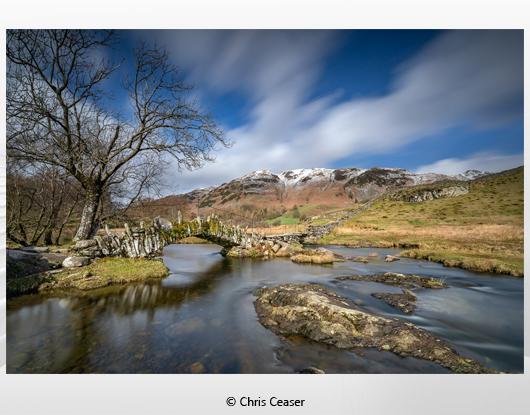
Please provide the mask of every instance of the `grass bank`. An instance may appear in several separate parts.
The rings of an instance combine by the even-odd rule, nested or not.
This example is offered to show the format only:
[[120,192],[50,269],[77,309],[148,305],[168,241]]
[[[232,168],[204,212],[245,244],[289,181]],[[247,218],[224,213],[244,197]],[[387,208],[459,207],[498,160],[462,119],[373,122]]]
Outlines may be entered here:
[[70,289],[85,290],[90,290],[115,285],[161,279],[167,276],[169,272],[163,261],[139,258],[109,258],[96,259],[88,266],[77,268],[69,268],[53,274],[48,272],[19,278],[8,279],[7,284],[9,297],[39,291],[66,290]]

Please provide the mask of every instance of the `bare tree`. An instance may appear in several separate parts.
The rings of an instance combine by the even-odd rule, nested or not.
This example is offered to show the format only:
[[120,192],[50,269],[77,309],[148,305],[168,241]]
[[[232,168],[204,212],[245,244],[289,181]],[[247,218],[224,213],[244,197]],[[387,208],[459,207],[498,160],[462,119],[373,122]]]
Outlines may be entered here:
[[75,211],[79,208],[79,184],[55,167],[49,167],[44,165],[36,166],[25,164],[24,165],[9,163],[7,175],[7,224],[6,228],[8,239],[23,245],[35,244],[42,240],[46,244],[59,243],[63,229],[70,220]]
[[101,204],[104,194],[122,191],[124,186],[136,186],[128,192],[138,196],[146,188],[153,185],[163,161],[169,156],[175,160],[179,168],[194,169],[211,159],[210,154],[217,144],[227,145],[222,132],[213,120],[187,98],[189,88],[180,81],[176,68],[170,64],[167,54],[158,48],[140,47],[135,50],[134,70],[121,83],[128,93],[131,107],[129,117],[109,111],[104,104],[106,82],[117,75],[115,71],[117,67],[97,58],[98,52],[108,47],[113,37],[112,32],[73,30],[10,30],[7,34],[7,122],[8,126],[7,147],[9,159],[30,161],[56,167],[68,173],[77,180],[83,190],[84,204],[75,240],[86,239],[95,235],[101,219]]

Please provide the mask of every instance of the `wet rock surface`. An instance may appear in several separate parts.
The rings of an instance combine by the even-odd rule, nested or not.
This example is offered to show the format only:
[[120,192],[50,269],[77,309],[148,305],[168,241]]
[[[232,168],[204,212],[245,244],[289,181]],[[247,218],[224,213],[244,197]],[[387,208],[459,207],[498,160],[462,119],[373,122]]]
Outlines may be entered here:
[[402,293],[373,293],[371,294],[373,297],[384,301],[391,306],[398,309],[404,313],[411,314],[415,311],[416,307],[416,295],[409,290],[404,289]]
[[488,373],[493,372],[476,361],[462,357],[448,344],[422,329],[397,319],[386,318],[361,310],[348,300],[319,285],[313,284],[287,284],[274,287],[258,289],[256,293],[257,297],[254,304],[260,323],[275,333],[286,337],[299,335],[318,342],[329,344],[341,349],[372,348],[388,351],[403,357],[409,356],[434,362],[457,373]]
[[406,288],[416,288],[439,289],[446,288],[449,286],[440,279],[431,277],[427,277],[411,274],[405,274],[388,272],[383,274],[365,275],[353,275],[336,277],[336,279],[340,281],[350,280],[357,281],[361,281],[376,282],[394,286],[398,286]]

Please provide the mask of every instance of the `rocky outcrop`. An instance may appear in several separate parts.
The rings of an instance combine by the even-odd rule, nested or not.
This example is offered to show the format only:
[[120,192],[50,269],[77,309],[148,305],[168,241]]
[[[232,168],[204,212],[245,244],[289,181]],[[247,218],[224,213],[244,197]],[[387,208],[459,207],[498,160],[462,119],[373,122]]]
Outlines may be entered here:
[[390,199],[404,201],[410,203],[419,203],[435,199],[455,197],[469,193],[469,187],[465,184],[459,184],[457,185],[426,189],[418,189],[415,191],[408,191],[398,192],[390,196]]
[[462,357],[448,344],[422,329],[398,319],[389,319],[361,310],[348,300],[321,286],[312,284],[288,284],[258,290],[255,308],[262,325],[279,335],[286,336],[298,335],[316,341],[347,349],[360,348],[374,348],[384,351],[388,351],[404,357],[409,356],[434,362],[458,373],[483,373],[491,372],[476,361]]
[[441,280],[436,278],[420,276],[412,274],[404,274],[388,272],[389,273],[370,275],[353,275],[336,277],[336,279],[340,281],[350,280],[357,281],[361,281],[376,282],[394,286],[398,286],[406,288],[417,288],[438,289],[447,288],[448,286]]

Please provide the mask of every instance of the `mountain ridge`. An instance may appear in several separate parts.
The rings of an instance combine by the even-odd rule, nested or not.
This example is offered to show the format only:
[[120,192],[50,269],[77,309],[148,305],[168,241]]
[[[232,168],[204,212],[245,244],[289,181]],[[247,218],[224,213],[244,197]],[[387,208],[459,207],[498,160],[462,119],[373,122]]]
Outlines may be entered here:
[[248,217],[249,215],[258,220],[267,219],[277,216],[298,206],[313,206],[308,214],[315,214],[319,209],[342,208],[370,200],[389,190],[393,190],[448,180],[457,181],[469,181],[488,174],[477,170],[469,170],[457,175],[450,175],[435,173],[415,173],[402,168],[375,167],[367,169],[352,167],[335,169],[323,168],[308,168],[287,170],[277,173],[264,169],[254,171],[216,186],[197,189],[182,194],[172,195],[150,202],[154,205],[173,206],[188,216],[195,216],[199,210],[201,214],[230,212],[232,214]]

